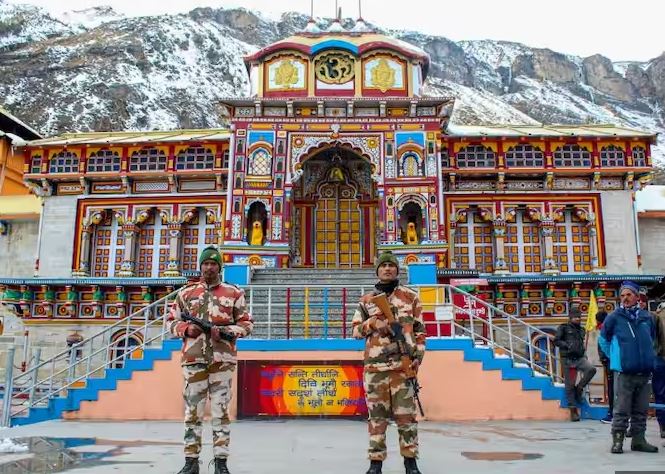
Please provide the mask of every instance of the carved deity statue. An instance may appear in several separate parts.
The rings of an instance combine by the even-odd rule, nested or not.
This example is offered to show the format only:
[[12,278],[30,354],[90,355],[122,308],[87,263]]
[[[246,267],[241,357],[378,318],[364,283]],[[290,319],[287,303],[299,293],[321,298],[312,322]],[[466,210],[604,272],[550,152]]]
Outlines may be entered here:
[[250,240],[250,245],[263,245],[263,241],[264,235],[263,227],[260,221],[255,220],[252,225]]

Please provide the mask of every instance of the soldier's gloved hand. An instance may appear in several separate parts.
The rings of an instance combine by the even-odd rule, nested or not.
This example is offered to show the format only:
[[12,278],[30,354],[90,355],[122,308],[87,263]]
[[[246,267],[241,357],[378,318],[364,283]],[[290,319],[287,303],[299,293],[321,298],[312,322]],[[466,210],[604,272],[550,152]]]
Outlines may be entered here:
[[191,323],[189,323],[185,333],[186,337],[191,338],[196,338],[203,332],[201,328],[195,324]]
[[402,335],[402,325],[398,322],[396,321],[390,324],[390,331],[393,335],[398,337]]
[[376,318],[376,320],[374,324],[374,329],[382,336],[386,336],[390,334],[390,328],[386,321],[382,319]]
[[411,368],[417,375],[420,364],[420,360],[418,359],[414,359],[411,364]]
[[219,342],[223,340],[230,341],[234,339],[235,335],[230,332],[226,329],[224,327],[214,326],[211,331],[211,336],[214,341]]

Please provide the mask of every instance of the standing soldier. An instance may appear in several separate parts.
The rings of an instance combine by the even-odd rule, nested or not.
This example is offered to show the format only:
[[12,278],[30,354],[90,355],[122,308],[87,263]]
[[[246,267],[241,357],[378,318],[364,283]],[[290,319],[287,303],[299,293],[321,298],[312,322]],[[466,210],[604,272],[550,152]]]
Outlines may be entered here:
[[[185,465],[178,474],[198,474],[202,435],[202,421],[206,400],[210,396],[215,468],[215,474],[228,474],[227,459],[229,452],[230,425],[228,409],[232,393],[232,379],[236,364],[236,338],[249,336],[254,326],[251,317],[246,310],[244,291],[235,286],[221,282],[220,275],[222,261],[220,253],[213,245],[202,250],[199,260],[202,278],[200,282],[187,286],[180,291],[173,304],[169,316],[171,334],[183,338],[182,362],[184,379],[185,423],[184,445]],[[189,316],[213,327],[206,333],[198,324],[184,320],[183,316]]]
[[[409,370],[416,373],[424,357],[426,332],[421,314],[422,307],[416,292],[399,284],[397,277],[399,272],[398,261],[391,252],[384,252],[379,256],[376,271],[379,281],[375,286],[376,291],[362,297],[353,318],[353,334],[356,339],[366,338],[364,357],[364,385],[369,416],[368,424],[369,438],[368,456],[371,464],[367,474],[381,474],[383,462],[387,456],[386,443],[386,430],[391,416],[396,423],[399,434],[400,448],[407,474],[421,474],[417,466],[418,444],[414,380],[409,380],[402,361],[403,351],[408,352]],[[379,294],[385,294],[395,319],[391,326],[386,320],[387,316],[373,301],[373,297]],[[405,344],[401,347],[394,338],[399,331],[403,332]]]

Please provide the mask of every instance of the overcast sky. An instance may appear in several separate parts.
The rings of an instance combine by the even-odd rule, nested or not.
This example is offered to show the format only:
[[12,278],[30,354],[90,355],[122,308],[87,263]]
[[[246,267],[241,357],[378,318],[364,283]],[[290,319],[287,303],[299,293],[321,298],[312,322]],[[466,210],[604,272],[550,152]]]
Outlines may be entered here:
[[[383,27],[413,30],[439,35],[455,40],[489,39],[514,41],[537,47],[546,47],[557,51],[584,56],[600,53],[615,61],[630,60],[647,61],[665,52],[665,0],[490,0],[362,0],[362,14],[365,19]],[[275,17],[285,11],[310,12],[310,0],[58,0],[8,0],[12,3],[30,3],[44,7],[54,12],[83,9],[91,6],[110,5],[118,11],[130,15],[144,15],[186,12],[198,6],[223,7],[227,8],[241,6]],[[336,0],[314,0],[314,15],[321,17],[333,17]],[[358,12],[358,0],[337,0],[344,17],[356,17]]]

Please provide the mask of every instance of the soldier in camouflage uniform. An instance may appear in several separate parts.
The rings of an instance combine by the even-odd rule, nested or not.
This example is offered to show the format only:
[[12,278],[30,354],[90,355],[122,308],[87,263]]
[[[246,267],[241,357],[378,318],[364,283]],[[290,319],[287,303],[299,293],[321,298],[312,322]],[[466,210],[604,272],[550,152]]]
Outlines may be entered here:
[[368,455],[370,462],[370,467],[366,474],[381,474],[383,461],[387,457],[386,444],[386,431],[390,417],[396,422],[399,435],[400,452],[404,458],[405,472],[409,474],[421,474],[416,463],[418,452],[418,441],[415,400],[413,387],[408,381],[401,362],[401,353],[392,335],[391,328],[380,309],[371,300],[376,294],[385,293],[392,308],[395,319],[402,327],[406,342],[406,349],[411,357],[411,366],[416,372],[423,359],[425,351],[425,329],[421,314],[422,307],[416,292],[400,284],[397,278],[399,271],[398,261],[391,252],[385,252],[379,256],[376,271],[380,281],[376,285],[376,291],[362,297],[353,318],[353,334],[356,339],[366,338],[364,358],[364,385],[369,415],[368,429],[370,437]]
[[[213,437],[213,451],[215,459],[215,474],[228,474],[227,459],[229,452],[230,425],[228,409],[232,394],[232,379],[236,364],[236,338],[249,336],[254,324],[246,309],[244,291],[235,286],[221,282],[220,275],[222,260],[218,250],[212,246],[203,250],[199,260],[202,277],[201,281],[187,286],[181,290],[171,308],[169,316],[169,329],[173,335],[183,338],[182,361],[184,379],[185,421],[184,451],[186,460],[185,465],[179,474],[199,474],[198,458],[201,449],[202,421],[206,399],[210,396]],[[183,312],[215,325],[208,335],[196,324],[181,320]]]

